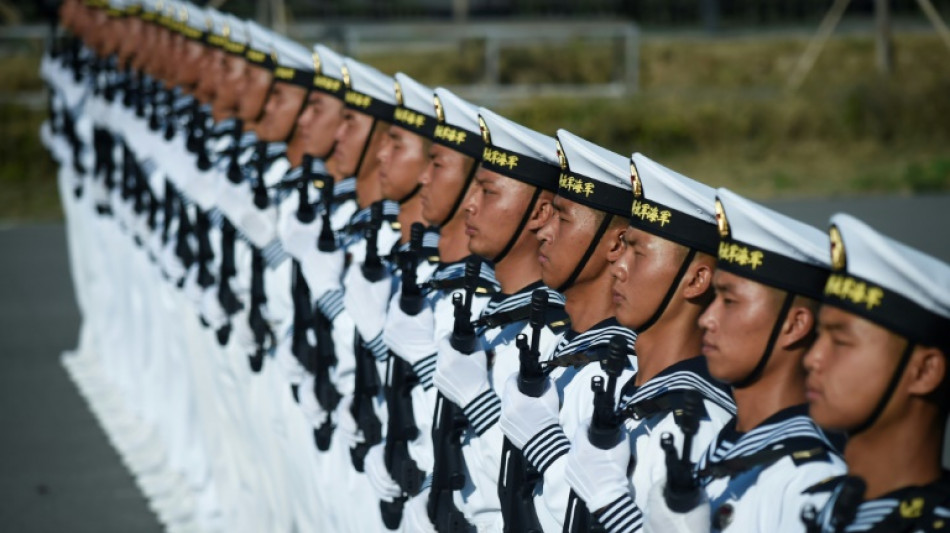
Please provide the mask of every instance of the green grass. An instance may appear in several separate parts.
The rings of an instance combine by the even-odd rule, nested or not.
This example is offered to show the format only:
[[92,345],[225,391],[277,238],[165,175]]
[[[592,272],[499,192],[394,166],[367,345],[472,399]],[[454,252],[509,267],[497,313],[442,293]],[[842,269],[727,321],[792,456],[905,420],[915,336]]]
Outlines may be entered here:
[[16,219],[49,220],[62,218],[57,189],[56,175],[57,167],[39,140],[39,128],[45,117],[45,111],[37,111],[13,105],[0,105],[0,219]]
[[[646,39],[641,48],[641,84],[639,93],[623,99],[538,98],[497,107],[498,111],[519,122],[549,134],[562,127],[625,155],[638,150],[677,170],[712,185],[725,186],[757,198],[836,195],[862,193],[950,192],[950,61],[950,52],[933,33],[897,34],[894,74],[886,81],[875,74],[873,44],[869,37],[853,36],[832,39],[802,87],[795,94],[785,91],[785,82],[807,43],[801,38]],[[37,132],[45,112],[0,105],[0,219],[57,217],[54,166],[39,143]],[[607,42],[575,41],[564,45],[504,50],[499,71],[503,83],[594,83],[614,78],[617,70],[614,46]],[[481,43],[473,42],[445,51],[365,55],[360,58],[390,73],[401,70],[430,85],[476,83],[484,78]],[[24,55],[0,60],[0,93],[39,88],[35,56]]]

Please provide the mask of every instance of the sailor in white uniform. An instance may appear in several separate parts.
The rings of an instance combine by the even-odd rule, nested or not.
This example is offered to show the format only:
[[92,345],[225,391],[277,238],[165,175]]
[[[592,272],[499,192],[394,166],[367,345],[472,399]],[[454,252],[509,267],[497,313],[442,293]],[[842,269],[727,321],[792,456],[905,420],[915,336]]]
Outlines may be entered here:
[[817,308],[828,274],[828,238],[823,232],[746,199],[726,189],[717,190],[716,215],[720,239],[717,268],[712,282],[717,295],[698,322],[704,331],[703,348],[711,376],[732,386],[738,415],[727,424],[695,465],[695,477],[702,489],[676,481],[676,472],[668,472],[667,482],[656,484],[648,497],[646,531],[805,531],[798,514],[805,503],[817,498],[805,492],[809,486],[845,470],[836,446],[808,416],[805,403],[802,358],[813,340]]
[[[526,464],[519,466],[524,471],[529,464],[533,473],[522,472],[523,481],[511,476],[503,484],[503,506],[506,530],[541,529],[546,531],[561,530],[570,489],[563,479],[565,461],[570,442],[562,425],[572,434],[578,421],[590,415],[590,378],[601,374],[600,367],[607,355],[607,347],[612,338],[620,335],[628,349],[632,348],[635,334],[615,321],[610,288],[612,280],[608,267],[621,250],[621,238],[632,198],[626,158],[597,146],[564,130],[558,130],[557,152],[561,167],[557,194],[552,205],[554,212],[538,235],[541,245],[539,256],[544,281],[564,292],[570,328],[552,351],[541,354],[548,376],[544,393],[539,396],[520,390],[526,368],[506,384],[501,427],[512,445],[522,451]],[[626,366],[635,367],[635,361],[628,356]],[[523,487],[507,486],[519,482]]]
[[[566,479],[586,506],[571,505],[566,526],[572,531],[586,531],[597,525],[608,531],[640,531],[650,487],[666,478],[666,453],[660,442],[668,439],[678,456],[683,456],[683,425],[691,426],[691,444],[685,458],[695,462],[736,410],[729,389],[709,376],[704,358],[699,355],[702,333],[696,322],[712,297],[712,277],[718,240],[714,211],[715,190],[658,164],[638,153],[633,156],[629,166],[633,191],[628,227],[622,238],[622,248],[611,267],[614,308],[618,322],[636,331],[637,372],[622,388],[619,406],[627,438],[606,451],[592,445],[588,436],[589,422],[581,425],[567,460]],[[627,173],[625,168],[614,171]]]
[[950,519],[950,474],[940,466],[948,407],[947,353],[950,348],[950,265],[888,237],[847,213],[832,216],[830,230],[832,272],[826,284],[818,324],[818,338],[804,360],[808,373],[807,392],[810,414],[821,427],[847,432],[849,439],[844,456],[849,472],[813,487],[808,492],[830,496],[826,505],[802,509],[808,533],[835,533],[847,531],[888,532],[944,532]]

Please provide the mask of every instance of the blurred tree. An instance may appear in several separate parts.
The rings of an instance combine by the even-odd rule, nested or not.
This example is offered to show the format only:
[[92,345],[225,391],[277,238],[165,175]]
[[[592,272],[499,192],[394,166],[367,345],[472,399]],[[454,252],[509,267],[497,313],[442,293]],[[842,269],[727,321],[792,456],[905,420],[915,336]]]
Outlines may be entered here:
[[5,0],[0,0],[0,18],[5,25],[12,25],[21,24],[23,18],[18,8],[11,3]]

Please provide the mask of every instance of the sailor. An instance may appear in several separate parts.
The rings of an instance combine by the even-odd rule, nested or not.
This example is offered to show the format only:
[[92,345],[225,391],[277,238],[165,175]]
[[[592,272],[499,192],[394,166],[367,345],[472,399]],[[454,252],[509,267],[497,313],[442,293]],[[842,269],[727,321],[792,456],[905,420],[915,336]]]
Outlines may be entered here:
[[830,495],[826,506],[803,510],[809,532],[867,531],[872,532],[919,532],[944,531],[950,518],[950,476],[940,467],[948,404],[947,356],[950,343],[950,265],[886,236],[846,213],[832,216],[830,230],[832,272],[824,288],[823,304],[818,319],[818,337],[805,359],[807,397],[811,416],[824,429],[847,432],[848,442],[844,455],[848,475],[835,477],[808,490],[812,493]]
[[[632,161],[627,160],[633,192],[628,211],[629,222],[610,270],[613,278],[613,306],[618,322],[636,331],[637,372],[622,388],[619,406],[627,438],[606,451],[590,444],[588,422],[579,427],[567,460],[566,479],[587,507],[571,505],[566,521],[572,531],[584,531],[598,524],[608,531],[640,531],[643,511],[650,488],[665,477],[666,458],[660,441],[668,435],[681,455],[684,436],[678,425],[693,394],[695,430],[687,457],[694,462],[736,411],[729,390],[709,376],[704,358],[699,355],[702,333],[696,322],[712,298],[712,278],[718,241],[713,208],[716,191],[637,154]],[[590,522],[589,511],[594,511],[595,522]]]
[[[570,490],[563,481],[564,455],[570,447],[559,418],[562,404],[566,423],[573,429],[577,410],[587,402],[575,400],[575,388],[590,389],[590,376],[584,377],[606,354],[606,345],[613,336],[622,335],[631,347],[635,336],[632,331],[619,325],[614,318],[608,265],[620,251],[631,197],[626,158],[597,146],[564,130],[558,130],[557,150],[560,166],[558,191],[552,206],[554,212],[537,235],[540,242],[539,259],[543,282],[564,292],[570,328],[553,349],[540,354],[550,379],[544,379],[544,392],[539,397],[521,390],[519,383],[525,376],[512,376],[505,385],[501,427],[511,444],[524,454],[521,471],[530,466],[533,474],[522,473],[524,488],[510,487],[513,479],[508,459],[502,466],[502,474],[510,479],[500,481],[506,532],[528,529],[560,530]],[[509,495],[519,492],[529,496],[519,498]]]
[[[333,250],[323,245],[309,251],[307,256],[299,258],[302,272],[317,308],[317,349],[320,354],[316,363],[314,388],[319,400],[317,409],[309,408],[324,421],[315,430],[317,448],[325,452],[327,471],[332,471],[346,490],[335,487],[329,493],[329,508],[343,510],[351,500],[373,501],[372,491],[365,477],[351,467],[350,447],[355,433],[350,401],[355,391],[356,356],[354,343],[355,319],[346,309],[343,303],[347,268],[361,263],[365,256],[364,228],[370,217],[372,204],[382,200],[379,181],[379,163],[375,155],[380,149],[396,104],[392,78],[366,65],[347,58],[342,69],[346,91],[343,118],[335,136],[336,144],[327,165],[339,176],[355,177],[356,202],[359,210],[351,216],[343,232],[334,237]],[[374,514],[337,512],[338,528],[381,530],[379,515]],[[396,203],[384,217],[394,222]],[[340,424],[352,431],[334,431]]]
[[[427,99],[428,112],[420,107],[427,120],[435,119],[426,167],[419,176],[421,215],[428,227],[423,235],[421,250],[410,250],[415,268],[415,280],[409,280],[403,271],[399,290],[390,301],[382,338],[390,350],[385,386],[389,421],[403,419],[404,425],[392,421],[387,427],[384,442],[370,449],[366,459],[366,471],[381,502],[381,509],[388,528],[394,529],[401,524],[404,531],[416,531],[429,521],[427,515],[428,491],[419,494],[427,474],[432,472],[434,460],[431,430],[437,391],[432,385],[438,338],[452,331],[454,315],[451,299],[464,285],[464,266],[470,253],[464,224],[465,214],[460,208],[471,184],[482,154],[483,143],[478,124],[478,108],[443,88],[437,88]],[[473,312],[478,314],[487,302],[487,296],[498,289],[494,274],[488,265],[481,264],[479,286],[484,292],[477,292],[473,302]],[[417,314],[411,315],[402,310],[403,290],[416,289],[424,299]],[[409,512],[402,514],[403,502],[409,507]]]
[[[536,234],[551,213],[550,201],[557,186],[556,140],[519,125],[484,108],[479,108],[480,128],[485,143],[480,166],[474,177],[475,188],[463,203],[470,251],[493,263],[501,292],[492,296],[481,313],[476,332],[478,347],[470,353],[463,352],[450,340],[458,334],[458,325],[451,335],[440,340],[433,383],[439,391],[432,425],[435,460],[426,511],[432,526],[439,531],[456,530],[469,524],[480,530],[500,528],[502,523],[497,487],[503,436],[497,426],[502,392],[495,388],[517,370],[520,351],[516,342],[518,334],[530,331],[528,316],[534,290],[544,291],[550,303],[550,311],[538,327],[538,344],[541,350],[551,349],[561,331],[554,323],[564,324],[563,297],[542,284],[537,256],[539,244]],[[450,480],[458,477],[465,479],[462,486]]]
[[798,516],[804,504],[821,498],[804,493],[809,486],[845,471],[836,446],[807,414],[802,358],[814,339],[817,306],[829,273],[828,237],[816,229],[746,199],[726,189],[717,190],[716,217],[720,239],[717,268],[712,281],[717,296],[698,320],[703,332],[702,346],[711,376],[732,386],[738,414],[726,424],[694,466],[699,487],[686,487],[697,496],[683,506],[679,486],[670,485],[675,473],[668,471],[667,482],[654,485],[647,500],[645,531],[806,531]]

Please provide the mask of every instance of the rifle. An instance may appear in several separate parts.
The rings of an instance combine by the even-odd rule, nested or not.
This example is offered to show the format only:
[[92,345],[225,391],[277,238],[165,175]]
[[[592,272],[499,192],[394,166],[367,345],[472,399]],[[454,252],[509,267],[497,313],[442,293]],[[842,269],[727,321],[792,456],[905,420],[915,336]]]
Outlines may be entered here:
[[314,208],[310,203],[308,191],[309,183],[312,179],[312,173],[311,169],[314,159],[312,155],[307,154],[303,156],[302,165],[304,179],[294,184],[298,192],[299,202],[298,209],[296,215],[299,222],[306,223],[312,222],[315,218],[316,214]]
[[[274,335],[262,313],[262,307],[266,305],[267,299],[264,284],[264,260],[260,249],[253,247],[252,255],[251,298],[249,316],[249,324],[253,333],[256,347],[254,353],[248,357],[251,370],[255,373],[259,373],[264,362],[265,348],[268,339],[274,344]],[[269,199],[264,183],[264,175],[266,167],[266,158],[267,146],[265,142],[257,141],[255,167],[257,178],[254,187],[254,204],[259,209],[265,209],[269,203]]]
[[[314,393],[320,406],[328,413],[327,421],[314,431],[314,438],[318,450],[325,451],[329,448],[333,430],[333,426],[329,416],[335,409],[341,397],[330,379],[330,369],[337,364],[332,336],[332,322],[319,309],[315,309],[314,316],[314,328],[317,339],[317,346],[314,354],[315,360],[312,366],[314,370]],[[336,251],[337,245],[331,225],[333,190],[333,180],[325,180],[324,185],[324,193],[322,199],[324,209],[322,215],[323,224],[318,239],[318,250],[325,252]]]
[[[591,381],[591,387],[594,394],[594,409],[588,436],[591,444],[598,448],[606,450],[616,446],[624,436],[621,430],[622,417],[615,408],[615,399],[616,383],[626,364],[628,353],[627,338],[621,335],[616,335],[609,340],[607,359],[603,367],[607,376],[606,385],[603,376],[594,376]],[[568,532],[605,531],[602,525],[596,520],[583,502],[572,489],[569,497],[568,510],[569,521],[565,521],[564,531]]]
[[322,214],[322,225],[320,234],[318,238],[318,249],[323,252],[330,252],[335,251],[337,247],[336,240],[331,224],[331,220],[332,210],[331,210],[334,188],[334,183],[333,179],[325,179],[323,182],[322,202],[324,205],[324,210]]
[[[375,360],[370,350],[366,348],[365,343],[357,331],[355,342],[355,384],[354,397],[350,407],[350,412],[363,434],[364,442],[349,450],[353,467],[359,472],[363,472],[365,456],[369,448],[382,440],[382,427],[374,411],[374,400],[379,391],[380,380],[376,368]],[[371,282],[379,282],[385,275],[385,269],[378,255],[377,242],[378,232],[382,223],[382,202],[376,202],[371,207],[371,217],[366,236],[366,257],[361,267],[362,275]]]
[[257,179],[253,187],[253,201],[256,207],[262,210],[268,207],[270,201],[264,181],[264,176],[267,165],[267,143],[263,141],[258,141],[256,148],[256,159],[255,163]]
[[[533,488],[539,476],[526,460],[522,452],[506,437],[504,441],[500,467],[498,492],[504,524],[503,531],[507,533],[525,532],[530,533],[540,533],[542,529],[533,503]],[[523,334],[518,335],[516,342],[519,352],[520,366],[518,380],[518,388],[521,393],[536,398],[542,395],[545,383],[545,377],[539,361],[540,354],[539,349],[540,336],[545,324],[545,313],[549,295],[545,289],[537,289],[532,294],[529,320],[532,330],[531,344],[528,344],[527,336]]]
[[663,493],[667,506],[673,511],[680,513],[688,512],[697,506],[701,500],[701,491],[697,480],[694,474],[694,465],[690,459],[693,439],[698,432],[699,424],[699,413],[702,409],[702,397],[698,394],[689,394],[684,397],[684,405],[682,411],[673,415],[684,436],[682,457],[678,457],[673,440],[673,436],[669,433],[664,433],[661,437],[661,447],[664,451],[667,470],[667,481]]
[[[462,489],[465,483],[464,462],[461,447],[461,437],[467,423],[460,407],[447,400],[443,395],[438,394],[435,415],[435,424],[432,431],[435,454],[432,482],[427,509],[429,517],[438,533],[451,533],[468,531],[471,527],[460,510],[454,504],[454,492]],[[463,354],[470,354],[475,351],[477,339],[471,320],[471,306],[478,279],[481,260],[475,256],[471,256],[465,264],[465,295],[453,294],[453,303],[455,311],[453,331],[450,338],[450,343],[453,348]]]
[[[418,379],[409,363],[394,354],[389,354],[385,393],[389,417],[384,452],[384,461],[386,468],[405,494],[416,494],[420,489],[425,475],[408,454],[408,442],[417,438],[419,432],[415,422],[410,392],[418,383]],[[410,227],[410,250],[398,255],[402,272],[401,286],[402,290],[399,303],[401,311],[412,317],[422,311],[425,302],[417,285],[417,267],[421,254],[424,226],[417,222]],[[406,497],[402,496],[391,502],[380,501],[380,509],[383,522],[388,529],[394,530],[399,527]]]
[[[829,503],[832,507],[830,520],[833,531],[838,532],[844,531],[845,527],[853,522],[858,508],[863,501],[866,490],[866,483],[862,478],[855,476],[846,476],[841,482],[841,487],[837,499]],[[805,524],[807,533],[821,533],[824,529],[819,517],[819,513],[813,504],[806,504],[801,513],[801,520]]]

